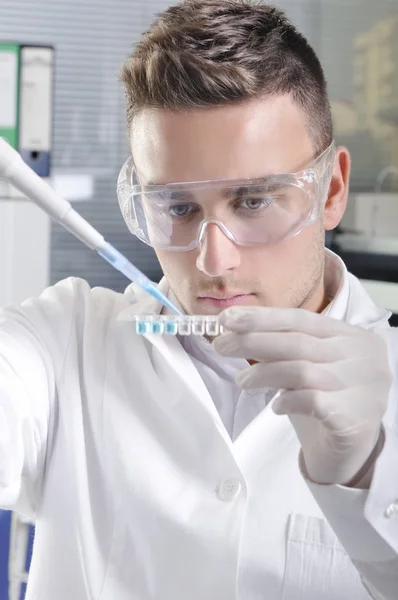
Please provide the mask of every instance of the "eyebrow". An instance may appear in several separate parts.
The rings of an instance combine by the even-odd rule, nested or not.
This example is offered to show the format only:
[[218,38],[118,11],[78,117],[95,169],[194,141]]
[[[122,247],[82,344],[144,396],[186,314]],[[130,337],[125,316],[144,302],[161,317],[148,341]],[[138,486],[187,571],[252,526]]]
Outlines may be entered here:
[[223,196],[228,198],[235,197],[239,197],[250,194],[259,194],[263,193],[265,189],[270,190],[270,185],[266,183],[261,184],[255,184],[248,186],[241,186],[237,188],[231,187],[233,188],[228,188],[224,189]]

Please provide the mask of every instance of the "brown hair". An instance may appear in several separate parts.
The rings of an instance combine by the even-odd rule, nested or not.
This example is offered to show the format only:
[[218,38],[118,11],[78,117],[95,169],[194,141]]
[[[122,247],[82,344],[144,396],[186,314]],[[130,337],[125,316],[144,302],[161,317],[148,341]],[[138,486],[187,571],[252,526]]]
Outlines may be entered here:
[[141,108],[162,108],[172,110],[220,106],[266,96],[289,94],[306,115],[316,154],[321,153],[333,140],[333,128],[326,81],[322,67],[314,51],[306,39],[290,22],[283,11],[264,3],[247,0],[185,0],[159,14],[123,67],[122,78],[125,88],[127,115],[129,131],[134,117]]

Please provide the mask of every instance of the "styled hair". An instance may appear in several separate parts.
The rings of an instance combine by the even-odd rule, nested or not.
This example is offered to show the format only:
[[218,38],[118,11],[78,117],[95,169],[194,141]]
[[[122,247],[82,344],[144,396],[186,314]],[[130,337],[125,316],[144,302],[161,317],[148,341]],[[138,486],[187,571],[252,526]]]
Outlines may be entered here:
[[263,97],[289,94],[306,117],[315,153],[319,154],[329,146],[333,138],[333,126],[325,76],[319,59],[307,40],[293,25],[282,10],[259,1],[243,0],[184,0],[158,15],[148,31],[143,34],[134,51],[123,66],[121,79],[125,89],[127,120],[130,131],[134,116],[143,108],[167,109],[175,111],[229,105]]

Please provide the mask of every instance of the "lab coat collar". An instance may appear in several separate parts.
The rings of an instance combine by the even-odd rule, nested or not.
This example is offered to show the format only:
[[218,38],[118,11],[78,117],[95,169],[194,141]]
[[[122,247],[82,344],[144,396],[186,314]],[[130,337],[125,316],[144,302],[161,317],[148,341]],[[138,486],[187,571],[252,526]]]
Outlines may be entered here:
[[322,314],[367,329],[372,329],[380,327],[389,327],[388,321],[392,313],[374,304],[357,278],[347,271],[345,264],[339,256],[327,249],[326,252],[325,275],[325,289],[333,292],[333,298]]

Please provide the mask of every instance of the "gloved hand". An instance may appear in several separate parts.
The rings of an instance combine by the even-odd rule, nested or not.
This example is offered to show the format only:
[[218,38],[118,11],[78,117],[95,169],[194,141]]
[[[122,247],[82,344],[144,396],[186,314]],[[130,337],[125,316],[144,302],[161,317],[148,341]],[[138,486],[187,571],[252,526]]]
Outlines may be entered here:
[[301,309],[286,309],[255,307],[235,307],[222,311],[219,322],[229,331],[215,339],[213,343],[217,352],[225,356],[238,357],[259,361],[240,372],[235,380],[241,388],[270,388],[282,390],[272,405],[276,414],[285,414],[289,416],[300,441],[306,474],[316,483],[348,485],[360,472],[372,453],[381,435],[381,421],[387,407],[389,391],[392,378],[388,363],[387,347],[383,339],[376,334],[331,318]]

